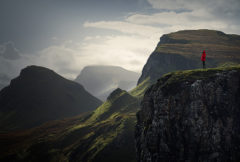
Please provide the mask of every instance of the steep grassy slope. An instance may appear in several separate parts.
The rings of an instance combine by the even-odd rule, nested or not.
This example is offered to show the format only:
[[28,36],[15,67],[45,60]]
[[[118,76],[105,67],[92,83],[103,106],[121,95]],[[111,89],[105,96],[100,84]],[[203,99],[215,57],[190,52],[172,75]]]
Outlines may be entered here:
[[[11,161],[43,161],[68,161],[110,161],[108,162],[117,161],[136,161],[135,156],[134,133],[134,127],[136,123],[136,117],[135,115],[139,107],[139,95],[132,96],[127,92],[117,88],[108,98],[106,102],[96,109],[93,113],[81,115],[77,117],[64,120],[47,123],[37,128],[26,131],[0,135],[0,152],[1,150],[0,160]],[[135,89],[135,94],[142,94]],[[143,93],[142,87],[138,88]]]
[[209,30],[188,30],[167,34],[162,36],[154,52],[152,53],[143,69],[142,74],[137,84],[139,84],[149,76],[151,81],[155,81],[162,75],[168,72],[179,70],[183,70],[200,68],[202,67],[200,58],[203,50],[206,50],[207,55],[206,66],[209,67],[216,67],[223,63],[227,62],[240,63],[240,36],[236,35],[230,35],[219,31]]
[[97,108],[102,102],[90,94],[79,84],[72,81],[66,79],[57,74],[51,70],[46,68],[35,66],[29,66],[21,71],[20,75],[16,78],[12,80],[9,86],[0,91],[0,131],[9,130],[13,130],[34,127],[51,120],[62,119],[66,117],[75,116],[83,112],[91,111]]

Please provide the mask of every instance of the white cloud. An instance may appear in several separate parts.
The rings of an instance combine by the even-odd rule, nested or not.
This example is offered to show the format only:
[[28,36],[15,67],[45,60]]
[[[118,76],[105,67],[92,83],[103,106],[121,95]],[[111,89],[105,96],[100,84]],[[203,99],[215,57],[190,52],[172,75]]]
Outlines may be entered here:
[[139,13],[128,16],[125,20],[121,21],[107,21],[87,22],[83,25],[86,27],[91,27],[118,31],[125,34],[140,35],[146,37],[150,36],[155,39],[163,34],[171,32],[175,32],[179,30],[196,29],[207,29],[220,30],[227,33],[239,33],[240,21],[235,20],[239,20],[240,12],[239,5],[240,7],[240,1],[236,0],[230,0],[231,5],[225,0],[215,0],[211,1],[207,0],[148,0],[151,5],[155,8],[160,9],[159,12],[152,14],[143,14]]
[[21,59],[15,60],[7,60],[0,56],[0,73],[6,74],[10,74],[11,77],[16,77],[19,73],[21,69],[29,65],[37,65],[46,67],[52,69],[65,77],[70,79],[74,79],[79,74],[81,70],[84,66],[93,65],[111,65],[120,66],[129,70],[140,72],[147,59],[149,55],[152,51],[157,41],[157,40],[154,41],[145,37],[141,36],[130,36],[119,35],[115,36],[106,36],[86,37],[82,43],[77,43],[73,41],[67,41],[63,43],[58,45],[50,46],[40,51],[33,55],[21,55]]
[[3,67],[1,67],[0,73],[11,73],[11,76],[17,76],[21,69],[29,65],[37,65],[46,67],[52,69],[65,77],[70,79],[74,79],[79,74],[81,70],[84,66],[93,65],[111,65],[120,66],[129,70],[140,72],[147,59],[149,55],[152,51],[155,45],[156,41],[151,41],[153,40],[142,36],[98,36],[94,37],[88,37],[81,43],[77,43],[73,41],[67,41],[61,44],[48,47],[38,52],[34,55],[22,55],[21,59],[14,61],[10,61],[0,58],[0,62]]
[[[152,7],[158,9],[165,9],[153,14],[139,13],[130,15],[121,21],[106,21],[86,22],[82,25],[86,28],[91,28],[92,30],[99,29],[119,31],[119,34],[107,35],[88,35],[83,39],[81,43],[73,41],[67,41],[60,43],[59,39],[54,37],[52,39],[59,43],[58,45],[50,46],[38,52],[34,55],[21,55],[21,59],[17,60],[7,60],[0,57],[0,72],[9,70],[20,69],[28,65],[33,64],[44,66],[53,69],[58,73],[68,78],[74,79],[79,74],[81,69],[85,66],[92,65],[116,65],[121,66],[127,69],[139,72],[141,71],[149,56],[157,44],[162,34],[173,32],[180,30],[193,29],[211,29],[220,30],[229,33],[239,33],[240,21],[238,21],[240,16],[239,7],[240,1],[236,0],[229,0],[229,4],[224,0],[212,0],[214,1],[205,0],[148,0]],[[4,50],[0,45],[0,51]]]
[[[123,36],[117,35],[119,36],[110,36],[102,37],[101,41],[97,42],[85,42],[86,44],[82,47],[81,51],[84,55],[84,58],[88,60],[94,64],[114,65],[121,66],[127,69],[140,72],[149,55],[152,51],[155,45],[155,41],[151,41],[153,40],[142,36]],[[136,62],[140,62],[137,65]]]
[[159,25],[159,28],[161,28],[161,32],[164,33],[174,32],[174,31],[190,29],[207,29],[222,30],[231,32],[231,28],[229,30],[229,25],[225,22],[221,20],[216,18],[215,16],[208,13],[203,10],[197,10],[195,11],[178,13],[171,11],[173,12],[165,12],[148,15],[138,14],[129,16],[126,20],[129,22],[139,24],[151,25],[156,24],[154,25]]
[[150,26],[141,25],[127,22],[123,21],[100,21],[96,22],[86,22],[84,23],[84,27],[102,28],[103,29],[115,30],[123,33],[130,34],[135,34],[147,37],[151,37],[153,35],[159,34],[161,33],[159,28]]

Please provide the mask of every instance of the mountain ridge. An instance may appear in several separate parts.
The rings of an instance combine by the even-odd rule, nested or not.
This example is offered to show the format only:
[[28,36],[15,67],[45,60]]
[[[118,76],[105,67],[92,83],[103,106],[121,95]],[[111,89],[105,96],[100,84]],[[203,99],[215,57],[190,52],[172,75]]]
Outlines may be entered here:
[[157,46],[153,52],[150,56],[142,71],[142,74],[138,81],[138,85],[139,84],[148,77],[154,82],[160,77],[164,74],[172,71],[179,70],[187,70],[200,68],[202,67],[200,58],[203,50],[206,50],[207,55],[206,66],[210,68],[216,67],[226,62],[240,63],[240,36],[238,35],[225,34],[225,33],[219,31],[202,29],[203,30],[186,30],[175,32],[168,34],[164,34],[160,39],[160,41]]
[[[140,110],[140,103],[146,91],[149,92],[149,87],[163,75],[167,72],[164,68],[161,72],[155,70],[163,67],[158,61],[157,64],[154,68],[151,67],[153,71],[152,73],[144,71],[145,76],[139,84],[133,89],[128,92],[121,89],[115,90],[104,103],[95,110],[89,113],[68,119],[46,123],[37,128],[36,127],[29,131],[27,130],[13,134],[0,134],[0,150],[4,153],[0,155],[0,160],[10,159],[13,161],[58,161],[110,161],[136,161],[134,139],[134,131],[136,123],[136,112]],[[177,68],[182,68],[177,66],[173,67],[171,63],[178,63],[178,56],[183,59],[182,64],[185,65],[186,58],[176,54],[170,58],[170,52],[166,52],[165,54],[163,63],[168,62],[165,66],[165,68],[169,67],[168,71],[176,71]],[[190,41],[169,40],[175,42],[166,45],[170,46],[176,44],[186,45]],[[172,72],[165,77],[166,78],[170,79],[168,83],[172,84]],[[10,143],[16,139],[24,139],[17,142],[19,143]],[[233,63],[226,63],[223,68],[229,68],[227,67]],[[192,68],[192,61],[190,58],[190,64],[189,68]],[[186,73],[179,71],[181,72],[175,72],[181,75]],[[177,91],[178,86],[172,89]],[[151,76],[156,73],[154,78]],[[165,90],[168,92],[169,88]],[[205,69],[211,71],[211,69]],[[46,132],[47,129],[50,132]]]
[[2,130],[7,129],[14,129],[16,125],[16,129],[25,128],[36,126],[46,121],[60,119],[80,114],[79,113],[93,110],[102,103],[100,101],[91,95],[84,89],[82,85],[66,79],[49,69],[37,66],[28,66],[21,71],[19,76],[11,81],[10,85],[4,88],[0,92],[0,112],[1,117],[0,121]]

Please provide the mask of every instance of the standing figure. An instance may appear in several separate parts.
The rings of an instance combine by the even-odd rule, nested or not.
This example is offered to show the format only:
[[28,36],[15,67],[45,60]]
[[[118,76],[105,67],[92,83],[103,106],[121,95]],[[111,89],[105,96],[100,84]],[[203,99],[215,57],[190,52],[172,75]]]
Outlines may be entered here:
[[203,69],[205,69],[205,68],[206,54],[204,49],[201,57],[201,60],[203,65]]

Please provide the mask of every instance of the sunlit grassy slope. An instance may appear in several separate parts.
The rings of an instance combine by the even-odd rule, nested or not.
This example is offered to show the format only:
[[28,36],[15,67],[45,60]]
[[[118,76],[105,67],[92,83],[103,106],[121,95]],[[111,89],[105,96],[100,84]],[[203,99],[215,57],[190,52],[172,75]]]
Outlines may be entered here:
[[108,98],[107,101],[91,113],[87,113],[77,117],[47,123],[39,127],[27,131],[5,134],[0,134],[0,152],[1,150],[0,160],[13,161],[85,161],[83,162],[92,161],[136,161],[135,156],[134,129],[136,121],[136,117],[135,115],[139,108],[140,101],[145,91],[150,84],[148,79],[146,81],[137,87],[129,93],[120,89],[116,89]]
[[139,99],[141,99],[144,95],[144,93],[147,89],[152,83],[150,80],[149,76],[148,78],[147,78],[136,87],[132,90],[130,92],[131,95]]

